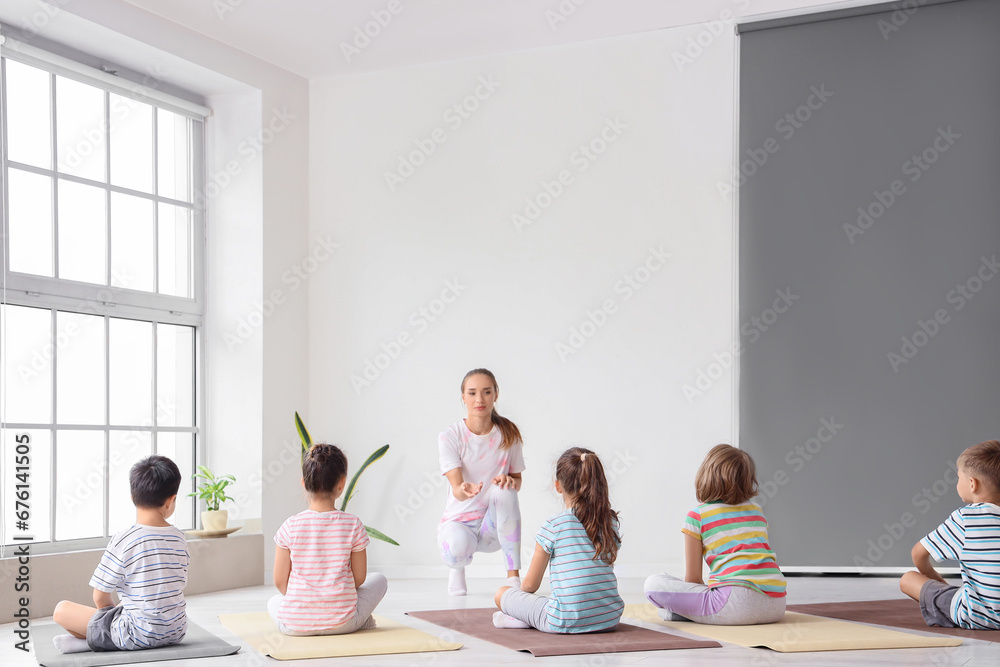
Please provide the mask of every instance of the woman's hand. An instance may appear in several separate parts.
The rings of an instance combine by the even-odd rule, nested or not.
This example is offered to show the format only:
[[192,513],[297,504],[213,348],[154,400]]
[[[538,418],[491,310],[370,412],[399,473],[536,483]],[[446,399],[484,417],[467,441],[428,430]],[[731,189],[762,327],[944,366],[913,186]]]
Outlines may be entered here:
[[492,485],[498,486],[502,489],[513,489],[517,492],[517,487],[521,485],[517,483],[519,482],[509,475],[498,475],[493,478]]
[[[479,494],[482,490],[483,486],[483,482],[479,482],[478,484],[473,484],[469,482],[464,482],[459,486],[455,496],[461,500],[466,500]],[[461,493],[463,497],[458,497]]]

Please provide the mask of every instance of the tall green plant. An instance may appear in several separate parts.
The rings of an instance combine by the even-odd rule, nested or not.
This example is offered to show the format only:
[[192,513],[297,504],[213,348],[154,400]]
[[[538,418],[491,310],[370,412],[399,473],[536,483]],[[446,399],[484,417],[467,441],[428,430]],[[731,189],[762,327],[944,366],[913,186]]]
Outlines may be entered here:
[[[387,443],[375,451],[361,466],[353,476],[346,488],[340,510],[345,511],[350,500],[354,497],[358,480],[360,476],[368,466],[380,459],[386,454],[390,447]],[[299,414],[295,411],[295,425],[302,444],[302,458],[314,444],[311,437]],[[398,542],[387,536],[380,531],[365,525],[365,530],[369,536],[394,545],[399,546]]]

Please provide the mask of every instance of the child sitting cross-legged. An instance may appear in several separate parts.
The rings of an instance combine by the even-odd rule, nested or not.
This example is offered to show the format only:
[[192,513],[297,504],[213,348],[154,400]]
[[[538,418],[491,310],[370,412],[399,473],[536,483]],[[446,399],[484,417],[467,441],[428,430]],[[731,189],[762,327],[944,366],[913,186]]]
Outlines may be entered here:
[[[914,546],[911,553],[915,565],[919,571],[904,574],[900,582],[901,591],[918,602],[924,619],[928,626],[953,627],[995,630],[1000,629],[1000,515],[1000,441],[992,440],[969,447],[957,459],[957,492],[966,505],[954,511],[944,523]],[[960,563],[963,582],[961,586],[948,585],[931,564],[931,556],[936,560],[954,560]]]
[[269,600],[268,611],[282,633],[291,636],[310,636],[344,634],[375,628],[376,623],[371,614],[386,593],[388,580],[380,573],[368,573],[366,551],[369,541],[365,527],[358,517],[336,509],[335,500],[344,493],[348,460],[338,447],[328,444],[314,444],[305,455],[302,464],[302,483],[309,496],[309,508],[285,520],[275,536],[276,550],[273,574],[274,582],[280,593]]
[[[71,634],[53,637],[54,644],[61,652],[133,650],[153,648],[179,643],[184,637],[187,627],[184,593],[189,559],[184,533],[167,522],[175,509],[181,474],[175,463],[166,457],[154,455],[141,460],[131,468],[129,477],[132,500],[136,507],[136,524],[112,537],[90,582],[94,590],[95,608],[64,600],[55,607],[54,620]],[[114,605],[111,592],[118,593],[120,604]]]
[[[773,623],[782,620],[785,610],[785,581],[769,543],[767,522],[760,506],[751,500],[757,492],[755,465],[749,454],[728,444],[720,444],[711,449],[696,474],[695,485],[699,505],[685,517],[682,529],[685,546],[686,573],[684,581],[665,573],[649,576],[644,585],[645,596],[656,607],[662,620],[685,620],[714,625],[745,625]],[[707,585],[702,578],[702,558],[711,570]]]
[[[581,633],[611,630],[617,626],[624,609],[613,568],[620,545],[617,513],[610,506],[608,483],[600,459],[591,450],[575,447],[564,452],[557,461],[555,489],[562,497],[566,509],[543,524],[537,536],[533,558],[519,589],[508,586],[501,587],[494,597],[500,611],[494,613],[494,625],[499,628],[532,628],[551,633]],[[548,566],[550,572],[551,598],[535,595]]]

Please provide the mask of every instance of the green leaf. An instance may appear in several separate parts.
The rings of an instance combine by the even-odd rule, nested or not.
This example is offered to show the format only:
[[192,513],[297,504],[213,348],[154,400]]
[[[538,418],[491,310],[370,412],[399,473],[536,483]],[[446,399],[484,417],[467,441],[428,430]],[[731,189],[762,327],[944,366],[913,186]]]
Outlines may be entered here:
[[365,530],[369,536],[386,542],[394,545],[399,546],[399,543],[385,535],[379,531],[375,529],[365,525]]
[[303,451],[308,451],[313,444],[312,439],[297,410],[295,413],[295,423],[298,434],[302,443],[302,447]]
[[390,446],[387,444],[376,450],[360,467],[351,480],[347,488],[340,511],[346,511],[347,504],[353,495],[358,479],[367,467],[384,456],[389,449]]

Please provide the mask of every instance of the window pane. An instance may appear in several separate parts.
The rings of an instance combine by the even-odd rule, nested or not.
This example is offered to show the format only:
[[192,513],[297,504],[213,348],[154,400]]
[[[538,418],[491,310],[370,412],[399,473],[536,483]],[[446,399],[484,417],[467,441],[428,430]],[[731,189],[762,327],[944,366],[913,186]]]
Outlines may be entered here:
[[[0,308],[0,330],[2,337],[0,352],[4,360],[4,392],[5,400],[3,420],[15,423],[51,423],[52,393],[52,362],[54,354],[51,333],[51,311],[44,309],[5,305]],[[65,344],[69,344],[71,337],[66,331],[57,338]]]
[[59,278],[106,285],[106,195],[103,189],[64,180],[58,182],[58,198]]
[[53,276],[52,189],[52,178],[8,168],[9,188],[10,267],[12,271],[48,276]]
[[195,331],[193,327],[157,324],[157,424],[163,426],[194,426],[194,335]]
[[197,500],[186,495],[194,491],[194,485],[193,476],[195,469],[192,446],[194,435],[190,433],[167,433],[159,432],[157,436],[157,453],[167,457],[174,461],[180,470],[182,479],[178,495],[175,514],[168,520],[182,531],[196,528],[192,519],[193,503]]
[[57,331],[68,331],[73,330],[77,332],[68,345],[59,349],[56,378],[57,386],[57,420],[63,424],[105,424],[105,322],[103,317],[73,313],[59,312],[57,316]]
[[119,186],[152,193],[153,154],[153,108],[149,105],[112,93],[110,97],[111,135],[111,183]]
[[51,133],[50,76],[47,72],[7,59],[6,64],[6,98],[8,159],[47,169],[51,167]]
[[[50,512],[51,504],[51,435],[49,431],[26,430],[4,430],[3,453],[4,461],[8,463],[10,472],[2,485],[3,491],[2,499],[10,520],[4,521],[4,531],[3,542],[9,544],[13,542],[12,537],[31,535],[37,543],[51,540]],[[14,476],[20,471],[15,470],[15,456],[18,452],[16,437],[28,434],[30,441],[27,443],[21,442],[22,448],[20,452],[24,453],[24,445],[28,445],[29,469],[28,481],[30,494],[30,516],[27,530],[18,530],[13,514],[17,490],[16,485],[23,482]]]
[[136,517],[136,511],[131,499],[129,476],[132,465],[152,453],[151,433],[146,431],[119,431],[111,430],[109,436],[109,533],[113,534],[134,525]]
[[154,274],[155,252],[153,213],[153,202],[132,196],[112,192],[111,208],[111,285],[135,290],[154,291]]
[[152,426],[153,345],[152,340],[152,323],[139,321],[111,318],[109,334],[110,374],[110,423],[114,425],[143,426]]
[[59,172],[106,182],[107,127],[105,112],[105,93],[98,88],[57,75],[56,80],[57,156]]
[[75,539],[102,536],[104,521],[104,449],[105,433],[101,431],[58,431],[56,438],[57,461],[56,466],[56,527],[55,536],[57,540]]
[[189,298],[191,294],[191,233],[190,210],[167,204],[159,204],[158,228],[159,232],[158,255],[159,253],[158,276],[160,293]]
[[158,143],[157,150],[158,172],[158,194],[162,196],[190,202],[189,190],[190,172],[189,119],[164,109],[157,109],[157,125]]

